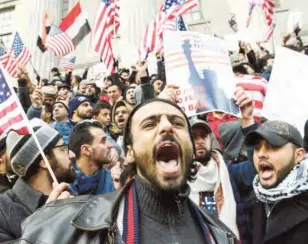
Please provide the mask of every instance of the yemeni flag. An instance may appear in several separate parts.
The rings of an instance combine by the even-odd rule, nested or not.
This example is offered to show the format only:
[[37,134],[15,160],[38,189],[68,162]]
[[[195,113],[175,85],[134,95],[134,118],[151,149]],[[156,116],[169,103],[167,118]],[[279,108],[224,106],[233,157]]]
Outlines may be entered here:
[[51,27],[51,24],[48,18],[48,14],[49,13],[45,12],[43,18],[41,30],[38,36],[37,45],[38,47],[41,51],[43,53],[46,51],[45,46],[46,39]]
[[85,11],[82,8],[79,2],[78,2],[62,21],[59,27],[62,31],[66,33],[72,40],[75,47],[83,40],[85,36],[89,34],[91,31],[91,29],[87,19]]

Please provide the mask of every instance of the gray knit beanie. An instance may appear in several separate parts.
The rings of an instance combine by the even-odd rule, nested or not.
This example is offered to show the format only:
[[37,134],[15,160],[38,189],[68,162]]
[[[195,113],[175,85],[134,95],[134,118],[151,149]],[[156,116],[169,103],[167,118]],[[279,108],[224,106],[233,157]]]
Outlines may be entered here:
[[[8,135],[6,141],[7,151],[9,154],[10,159],[12,168],[15,173],[19,176],[25,176],[29,167],[33,164],[40,154],[38,147],[35,142],[32,135],[18,135],[15,131],[11,131]],[[42,124],[38,126],[34,126],[33,130],[34,130],[36,136],[43,150],[50,148],[56,145],[57,143],[62,137],[57,131],[46,124]]]

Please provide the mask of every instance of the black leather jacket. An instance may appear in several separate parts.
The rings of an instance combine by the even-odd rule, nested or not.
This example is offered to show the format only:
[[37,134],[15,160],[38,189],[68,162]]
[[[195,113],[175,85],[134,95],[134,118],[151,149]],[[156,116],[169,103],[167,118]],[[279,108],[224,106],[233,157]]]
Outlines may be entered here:
[[[46,205],[38,210],[24,221],[22,225],[23,233],[21,238],[13,243],[26,244],[93,244],[103,243],[110,244],[110,243],[123,244],[122,239],[116,228],[116,211],[123,196],[126,191],[127,187],[125,187],[120,191],[97,196],[86,196],[76,197],[65,200],[59,200]],[[228,244],[239,243],[229,229],[217,219],[202,211],[205,222],[208,226],[217,244]]]

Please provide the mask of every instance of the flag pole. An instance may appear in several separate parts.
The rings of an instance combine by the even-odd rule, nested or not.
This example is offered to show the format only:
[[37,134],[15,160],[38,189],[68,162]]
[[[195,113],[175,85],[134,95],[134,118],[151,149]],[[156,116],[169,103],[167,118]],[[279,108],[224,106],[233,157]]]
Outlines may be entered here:
[[[59,184],[54,173],[48,160],[39,142],[37,137],[34,132],[33,128],[31,127],[30,122],[26,115],[18,98],[17,95],[14,90],[10,83],[11,82],[7,82],[8,85],[11,93],[19,108],[22,116],[24,120],[31,135],[32,135],[35,142],[43,159],[45,162],[48,170],[51,176],[53,181],[57,184]],[[1,63],[0,64],[0,69],[2,70],[5,77],[9,77],[6,71],[3,67]]]

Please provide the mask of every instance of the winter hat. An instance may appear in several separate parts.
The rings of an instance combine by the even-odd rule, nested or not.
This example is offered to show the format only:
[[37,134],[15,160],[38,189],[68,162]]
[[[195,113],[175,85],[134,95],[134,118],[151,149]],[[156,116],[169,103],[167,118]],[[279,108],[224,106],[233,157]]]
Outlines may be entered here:
[[56,105],[54,104],[60,103],[64,105],[68,112],[69,112],[68,102],[65,100],[58,100],[54,103],[53,107]]
[[133,108],[132,107],[128,102],[121,100],[117,102],[116,102],[113,107],[112,110],[112,122],[115,126],[116,125],[115,118],[115,113],[116,109],[122,106],[124,106],[128,109],[127,110],[129,114],[131,112]]
[[[19,135],[14,131],[10,131],[7,137],[6,141],[7,151],[9,155],[10,160],[13,171],[19,176],[25,176],[29,167],[35,162],[39,156],[40,152],[31,134],[27,135]],[[62,137],[56,130],[52,128],[42,121],[38,119],[33,119],[35,120],[31,120],[31,124],[38,140],[43,150],[54,147],[57,143]]]
[[71,90],[71,88],[69,84],[65,83],[60,83],[62,84],[58,85],[57,89],[58,87],[58,91],[62,88],[68,88],[66,89]]
[[136,85],[131,85],[127,87],[124,93],[124,98],[126,98],[126,95],[128,91],[132,89],[135,90],[136,89]]
[[70,100],[69,105],[69,117],[72,118],[73,113],[81,104],[85,102],[89,102],[90,104],[90,100],[87,97],[83,96],[78,96],[74,97],[74,98]]

